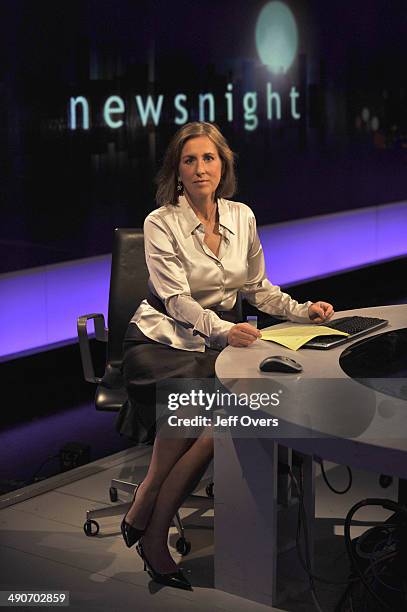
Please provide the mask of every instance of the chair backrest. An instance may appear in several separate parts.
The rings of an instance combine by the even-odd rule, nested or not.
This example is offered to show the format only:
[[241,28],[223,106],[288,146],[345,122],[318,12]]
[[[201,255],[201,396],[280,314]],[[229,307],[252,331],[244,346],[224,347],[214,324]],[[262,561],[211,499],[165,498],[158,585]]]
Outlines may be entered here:
[[122,359],[122,342],[129,322],[141,302],[147,296],[147,287],[149,275],[145,260],[143,230],[134,228],[116,228],[114,233],[109,298],[108,319],[109,337],[107,351],[107,362],[113,365],[119,365]]

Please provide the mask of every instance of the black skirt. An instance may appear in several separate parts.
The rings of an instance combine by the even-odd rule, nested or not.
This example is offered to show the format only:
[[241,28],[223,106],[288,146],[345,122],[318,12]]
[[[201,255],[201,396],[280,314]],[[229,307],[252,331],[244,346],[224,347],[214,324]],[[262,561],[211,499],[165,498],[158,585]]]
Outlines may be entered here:
[[154,439],[160,414],[157,408],[157,397],[156,390],[157,384],[170,379],[215,379],[215,363],[220,351],[206,347],[205,352],[189,351],[176,349],[150,339],[143,334],[136,324],[131,323],[128,328],[124,339],[122,372],[128,395],[128,401],[124,404],[119,413],[116,424],[117,430],[139,444],[151,444]]

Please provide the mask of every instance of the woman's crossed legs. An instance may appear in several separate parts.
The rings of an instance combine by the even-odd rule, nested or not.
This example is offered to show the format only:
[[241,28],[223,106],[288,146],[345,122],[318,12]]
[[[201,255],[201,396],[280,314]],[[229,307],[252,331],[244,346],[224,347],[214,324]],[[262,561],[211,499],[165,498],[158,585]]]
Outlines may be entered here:
[[152,456],[147,475],[139,487],[134,501],[126,516],[126,522],[139,529],[146,529],[142,539],[144,553],[152,566],[158,573],[170,573],[176,571],[177,567],[169,552],[168,545],[168,532],[173,518],[185,499],[193,490],[199,482],[213,457],[213,439],[210,430],[204,429],[198,438],[178,437],[170,437],[165,424],[160,430],[155,439]]

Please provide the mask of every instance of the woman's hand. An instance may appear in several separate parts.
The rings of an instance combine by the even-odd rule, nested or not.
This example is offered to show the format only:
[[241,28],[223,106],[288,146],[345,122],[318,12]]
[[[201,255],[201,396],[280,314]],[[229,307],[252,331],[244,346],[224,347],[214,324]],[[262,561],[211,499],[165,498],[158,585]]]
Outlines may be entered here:
[[314,323],[319,323],[327,321],[333,316],[334,312],[333,306],[327,302],[319,301],[312,304],[308,309],[308,313],[310,320]]
[[229,331],[227,337],[229,345],[237,347],[246,347],[253,343],[257,338],[261,337],[261,332],[257,329],[251,325],[247,323],[238,323],[233,326]]

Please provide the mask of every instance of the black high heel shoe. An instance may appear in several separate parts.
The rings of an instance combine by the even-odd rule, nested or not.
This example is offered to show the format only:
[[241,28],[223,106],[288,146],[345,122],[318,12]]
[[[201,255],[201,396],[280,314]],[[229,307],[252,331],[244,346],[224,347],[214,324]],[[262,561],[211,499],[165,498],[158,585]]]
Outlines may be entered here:
[[[121,523],[121,530],[122,536],[128,548],[134,545],[142,536],[145,532],[145,529],[138,529],[126,522],[126,518],[127,514],[126,514]],[[139,484],[134,492],[132,503],[134,502]]]
[[140,542],[136,545],[136,550],[144,563],[144,571],[147,571],[151,578],[156,582],[164,585],[182,589],[187,590],[192,590],[192,587],[188,580],[187,580],[180,569],[177,572],[161,574],[155,571],[154,569],[146,558],[144,551]]

